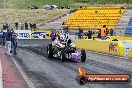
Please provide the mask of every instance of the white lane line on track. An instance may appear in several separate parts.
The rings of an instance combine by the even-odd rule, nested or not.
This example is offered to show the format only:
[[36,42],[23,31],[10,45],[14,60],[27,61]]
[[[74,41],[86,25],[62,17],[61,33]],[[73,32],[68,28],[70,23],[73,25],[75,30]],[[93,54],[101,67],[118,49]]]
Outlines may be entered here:
[[11,57],[17,68],[23,77],[27,84],[28,84],[29,88],[35,88],[34,84],[32,82],[28,77],[25,72],[24,72],[20,66],[14,58],[15,57]]
[[2,70],[1,59],[0,62],[0,88],[3,88],[3,84],[2,75]]

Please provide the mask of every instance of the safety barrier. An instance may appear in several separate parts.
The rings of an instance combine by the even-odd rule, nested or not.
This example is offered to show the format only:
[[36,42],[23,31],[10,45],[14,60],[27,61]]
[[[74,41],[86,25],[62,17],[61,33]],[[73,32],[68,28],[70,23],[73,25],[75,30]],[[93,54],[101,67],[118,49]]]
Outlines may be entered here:
[[132,59],[132,47],[128,52],[128,58],[131,59]]
[[38,30],[34,31],[28,30],[15,30],[15,34],[16,32],[18,34],[17,38],[20,39],[50,39],[50,37],[51,31],[49,30]]
[[15,30],[15,33],[17,33],[17,38],[20,39],[31,39],[31,30]]
[[75,42],[77,48],[84,49],[92,51],[95,51],[103,53],[110,54],[118,56],[124,57],[124,52],[125,52],[123,43],[118,41],[114,41],[102,40],[94,40],[80,39],[76,39]]
[[109,36],[110,39],[114,39],[123,40],[132,40],[132,37],[122,36]]

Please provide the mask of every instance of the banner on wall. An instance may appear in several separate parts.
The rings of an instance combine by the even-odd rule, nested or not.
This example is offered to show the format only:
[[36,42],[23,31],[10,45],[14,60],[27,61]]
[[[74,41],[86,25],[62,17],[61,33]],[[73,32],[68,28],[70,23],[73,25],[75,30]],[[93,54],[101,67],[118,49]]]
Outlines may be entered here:
[[[16,32],[18,36],[16,37],[19,39],[50,39],[50,37],[51,31],[46,31],[40,30],[36,31],[26,30],[15,30],[15,34]],[[8,32],[6,31],[5,31],[3,32]]]
[[16,38],[21,39],[31,39],[31,30],[15,30],[15,33],[19,34],[18,35],[18,37]]
[[50,39],[50,36],[51,32],[49,31],[32,31],[31,36],[32,39]]

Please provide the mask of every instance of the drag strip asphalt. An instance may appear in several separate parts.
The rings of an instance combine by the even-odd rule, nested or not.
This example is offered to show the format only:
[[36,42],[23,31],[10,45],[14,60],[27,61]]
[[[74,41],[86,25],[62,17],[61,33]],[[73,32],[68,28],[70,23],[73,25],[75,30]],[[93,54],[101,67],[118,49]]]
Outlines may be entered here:
[[76,72],[78,67],[80,66],[84,67],[89,74],[130,74],[132,77],[132,60],[127,60],[110,56],[103,55],[97,54],[91,52],[87,52],[87,59],[85,63],[80,62],[80,63],[68,61],[64,62],[61,62],[60,60],[52,58],[53,59],[47,59],[46,46],[47,44],[51,42],[52,41],[46,40],[20,40],[19,42],[19,46],[20,46],[17,50],[17,52],[18,54],[14,56],[14,57],[17,62],[21,67],[26,74],[27,76],[32,82],[34,84],[35,88],[132,88],[132,82],[129,84],[93,84],[79,85],[76,81]]

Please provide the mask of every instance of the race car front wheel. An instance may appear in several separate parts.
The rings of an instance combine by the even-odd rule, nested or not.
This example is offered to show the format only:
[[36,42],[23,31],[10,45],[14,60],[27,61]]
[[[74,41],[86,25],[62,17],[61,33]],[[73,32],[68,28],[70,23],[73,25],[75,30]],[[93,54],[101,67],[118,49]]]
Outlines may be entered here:
[[84,62],[85,62],[86,58],[86,54],[85,50],[81,50],[81,61]]
[[47,48],[47,50],[48,58],[52,58],[53,56],[52,44],[49,44]]
[[61,53],[60,58],[62,62],[64,62],[66,57],[65,54],[64,50],[62,50]]
[[77,77],[77,83],[81,84],[79,85],[84,85],[86,82],[86,78],[82,76],[78,76],[80,77]]

